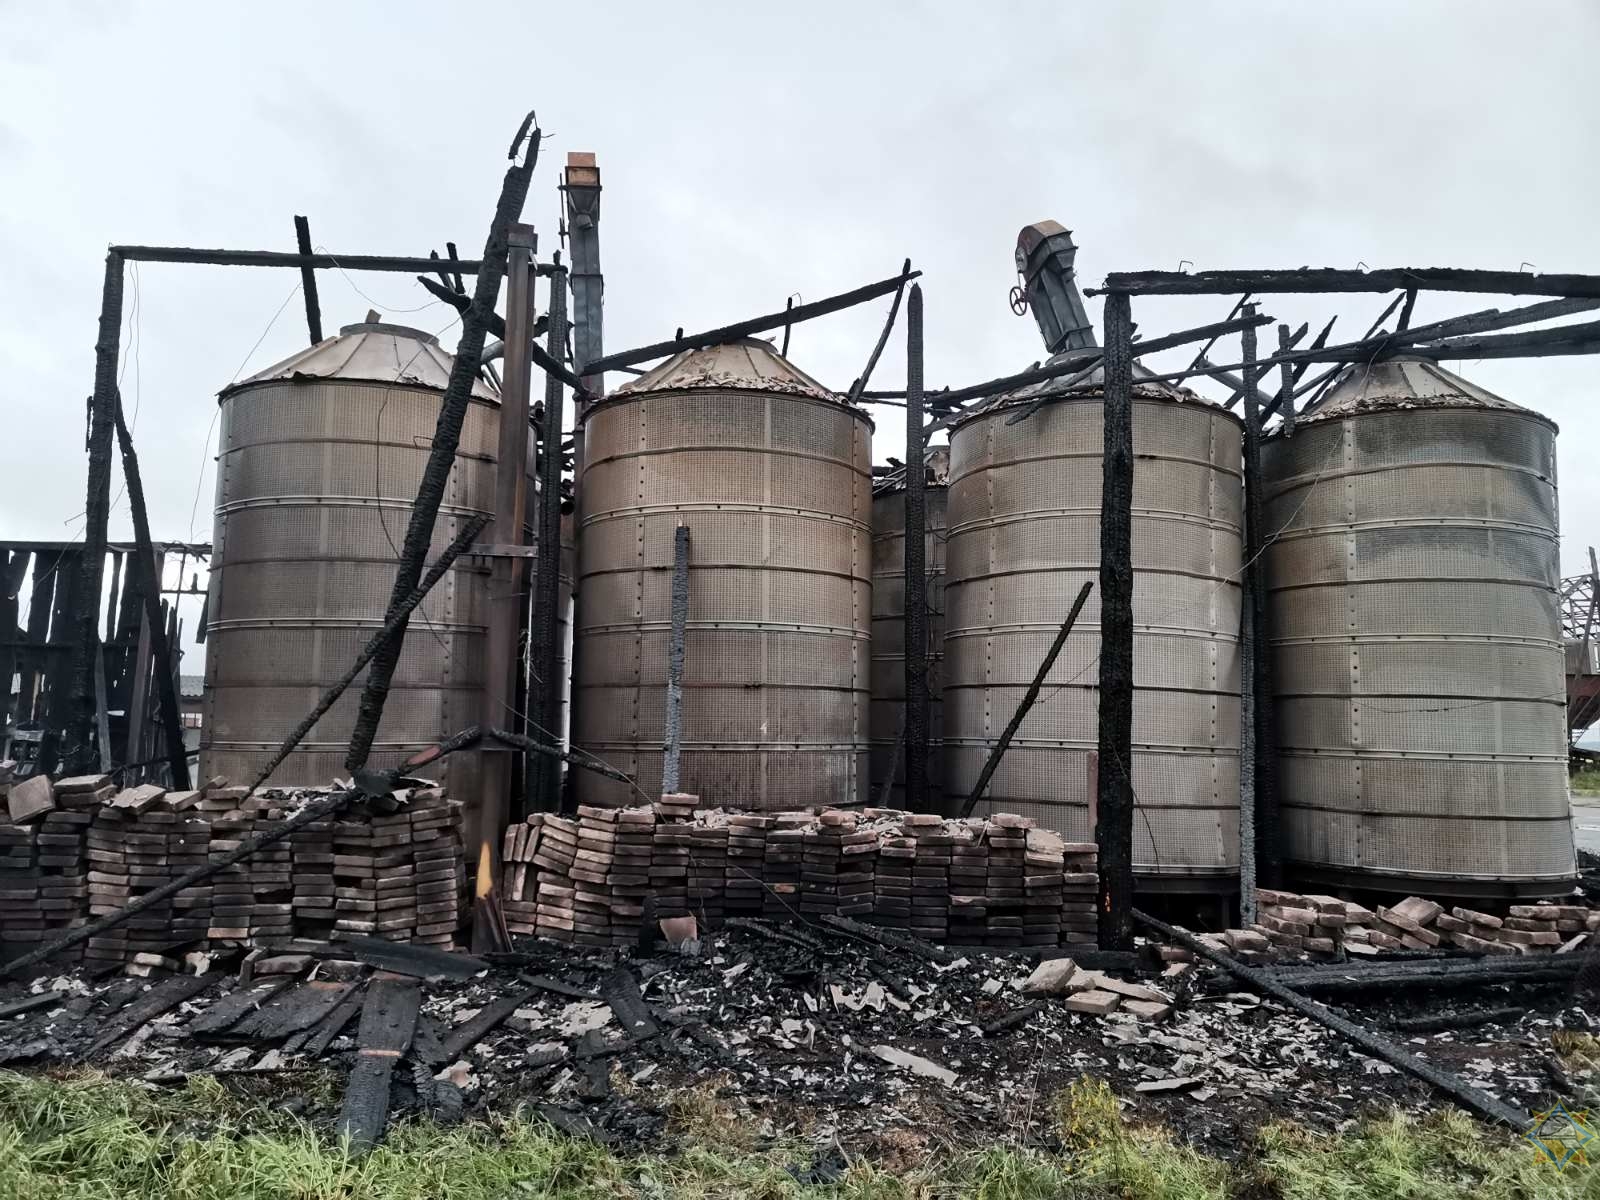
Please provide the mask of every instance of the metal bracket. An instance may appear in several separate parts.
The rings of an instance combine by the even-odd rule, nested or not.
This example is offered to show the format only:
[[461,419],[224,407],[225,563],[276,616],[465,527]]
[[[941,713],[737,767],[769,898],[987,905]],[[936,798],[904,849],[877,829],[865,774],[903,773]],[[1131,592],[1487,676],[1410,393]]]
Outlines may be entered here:
[[537,557],[537,547],[530,545],[517,545],[486,543],[473,543],[466,552],[471,555],[482,557],[517,558],[533,559]]

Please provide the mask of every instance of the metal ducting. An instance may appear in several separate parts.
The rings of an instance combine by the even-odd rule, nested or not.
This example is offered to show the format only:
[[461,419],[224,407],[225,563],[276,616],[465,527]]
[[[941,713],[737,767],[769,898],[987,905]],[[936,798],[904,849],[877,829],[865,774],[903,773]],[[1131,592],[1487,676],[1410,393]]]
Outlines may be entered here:
[[[574,743],[631,774],[645,796],[660,792],[675,529],[686,523],[691,537],[682,719],[681,787],[709,804],[771,809],[865,801],[867,794],[870,583],[870,420],[781,357],[767,342],[753,340],[681,353],[590,407],[582,420],[586,446],[580,500]],[[575,783],[580,802],[614,804],[636,800],[639,792],[589,772],[577,772]]]
[[1429,892],[1558,894],[1568,889],[1575,872],[1568,794],[1564,664],[1559,593],[1555,425],[1427,361],[1398,359],[1351,369],[1289,438],[1272,437],[1264,444],[1266,559],[1275,681],[1283,832],[1290,869],[1331,881]]
[[[425,467],[453,360],[427,332],[369,321],[355,325],[222,392],[200,773],[249,782],[382,625],[417,489]],[[370,762],[380,768],[479,720],[485,667],[487,571],[480,561],[462,558],[413,614]],[[428,558],[436,558],[467,518],[493,511],[499,415],[497,396],[476,382]],[[271,777],[274,785],[322,785],[341,775],[364,676],[354,683]],[[472,798],[477,770],[476,755],[456,755],[442,765],[455,794]]]
[[[905,764],[902,745],[905,704],[905,474],[903,468],[877,482],[872,501],[871,727],[871,787],[874,800],[882,796],[882,785],[893,774],[890,804],[904,807]],[[926,451],[925,546],[929,645],[927,649],[929,717],[928,809],[939,812],[943,794],[943,740],[942,667],[945,630],[944,586],[949,448],[942,445]]]
[[[944,690],[947,793],[967,793],[1041,663],[1084,580],[1097,585],[978,810],[1023,812],[1073,840],[1091,840],[1098,737],[1099,550],[1103,441],[1103,378],[1098,374],[1014,424],[1049,384],[1023,389],[956,423],[951,436]],[[1236,417],[1188,392],[1141,379],[1136,367],[1133,399],[1134,742],[1129,772],[1137,804],[1133,825],[1133,860],[1144,886],[1226,887],[1238,868],[1242,505],[1241,424]]]

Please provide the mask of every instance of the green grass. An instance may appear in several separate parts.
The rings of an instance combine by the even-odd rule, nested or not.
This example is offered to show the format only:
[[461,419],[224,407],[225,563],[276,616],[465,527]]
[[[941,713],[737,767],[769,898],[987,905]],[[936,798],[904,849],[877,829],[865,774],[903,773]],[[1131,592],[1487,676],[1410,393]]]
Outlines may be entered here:
[[997,1143],[981,1151],[944,1149],[908,1134],[923,1153],[887,1164],[856,1160],[832,1186],[801,1187],[784,1168],[811,1160],[805,1146],[763,1146],[707,1088],[684,1094],[668,1107],[672,1148],[657,1154],[617,1155],[512,1117],[445,1129],[421,1122],[400,1122],[377,1150],[359,1162],[300,1121],[202,1078],[177,1091],[158,1091],[85,1073],[54,1079],[0,1072],[0,1197],[34,1200],[141,1197],[181,1200],[255,1200],[259,1198],[368,1200],[517,1200],[524,1197],[779,1198],[1044,1200],[1055,1196],[1104,1200],[1431,1200],[1470,1195],[1475,1200],[1538,1200],[1600,1195],[1600,1167],[1559,1173],[1539,1164],[1521,1140],[1491,1132],[1452,1111],[1419,1122],[1394,1114],[1376,1117],[1346,1135],[1315,1135],[1288,1124],[1265,1128],[1234,1163],[1220,1162],[1177,1144],[1162,1130],[1129,1124],[1105,1085],[1085,1080],[1057,1098],[1050,1111],[1062,1149],[1053,1155]]
[[1571,774],[1571,791],[1574,796],[1593,797],[1600,797],[1600,767],[1583,767]]

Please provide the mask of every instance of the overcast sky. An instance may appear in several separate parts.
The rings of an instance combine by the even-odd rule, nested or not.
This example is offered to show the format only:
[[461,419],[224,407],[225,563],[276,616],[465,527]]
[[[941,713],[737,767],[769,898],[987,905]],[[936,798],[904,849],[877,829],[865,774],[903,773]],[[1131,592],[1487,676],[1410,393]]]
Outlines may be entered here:
[[[471,257],[480,252],[515,125],[531,106],[547,134],[524,219],[541,230],[541,255],[557,247],[559,170],[569,150],[594,150],[602,170],[607,348],[617,349],[775,309],[793,292],[807,301],[891,274],[908,255],[925,273],[929,383],[960,385],[1025,367],[1043,354],[1034,324],[1006,307],[1018,228],[1051,217],[1075,230],[1083,278],[1133,268],[1442,265],[1600,273],[1600,100],[1590,77],[1600,54],[1600,9],[1589,3],[1091,4],[419,4],[42,4],[0,0],[0,465],[0,534],[24,539],[81,535],[85,468],[82,444],[105,247],[117,242],[293,249],[292,214],[308,214],[315,243],[333,252],[423,254],[451,238]],[[143,264],[129,274],[124,379],[156,537],[209,539],[215,399],[218,389],[297,350],[307,339],[295,272]],[[1577,572],[1600,533],[1600,420],[1593,358],[1447,365],[1559,422],[1564,572]],[[323,321],[329,332],[376,307],[389,319],[440,331],[453,315],[405,276],[320,274]],[[845,388],[868,355],[887,301],[798,328],[790,356],[827,384]],[[1265,310],[1294,324],[1340,311],[1339,334],[1359,336],[1385,298],[1270,298]],[[1222,317],[1225,299],[1136,302],[1145,336]],[[1424,296],[1417,323],[1495,304],[1477,296]],[[877,409],[879,461],[903,446],[899,410]],[[874,378],[880,388],[904,382],[899,337]],[[125,499],[112,514],[113,537],[132,536]]]

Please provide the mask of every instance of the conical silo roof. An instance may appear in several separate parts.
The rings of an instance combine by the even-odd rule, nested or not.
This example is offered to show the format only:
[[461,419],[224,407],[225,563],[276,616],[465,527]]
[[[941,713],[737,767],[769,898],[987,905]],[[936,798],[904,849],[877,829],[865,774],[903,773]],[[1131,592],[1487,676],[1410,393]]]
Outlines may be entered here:
[[[435,335],[417,329],[374,321],[345,325],[335,337],[327,338],[223,390],[224,395],[245,387],[266,382],[331,380],[392,383],[443,391],[447,386],[455,358],[441,347]],[[496,402],[499,397],[481,378],[474,378],[473,396]]]
[[641,376],[616,389],[614,395],[635,395],[643,393],[703,389],[732,389],[776,392],[838,402],[841,398],[794,365],[765,340],[746,338],[717,346],[680,352]]
[[1330,390],[1322,403],[1298,420],[1304,424],[1378,412],[1426,409],[1487,409],[1522,413],[1549,421],[1540,414],[1516,404],[1448,370],[1432,359],[1398,357],[1371,364],[1352,364]]
[[[1000,394],[963,412],[952,424],[957,427],[977,417],[997,410],[1030,405],[1044,395],[1045,401],[1089,399],[1103,396],[1105,376],[1103,361],[1064,392],[1059,390],[1072,376],[1071,372],[1063,376],[1026,385]],[[1151,377],[1155,373],[1135,361],[1132,365],[1133,394],[1136,398],[1158,400],[1226,410],[1190,389]],[[1063,357],[1082,355],[1082,351],[1075,350],[1050,358],[1044,365],[1051,365]]]

